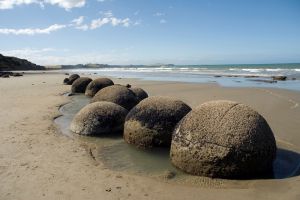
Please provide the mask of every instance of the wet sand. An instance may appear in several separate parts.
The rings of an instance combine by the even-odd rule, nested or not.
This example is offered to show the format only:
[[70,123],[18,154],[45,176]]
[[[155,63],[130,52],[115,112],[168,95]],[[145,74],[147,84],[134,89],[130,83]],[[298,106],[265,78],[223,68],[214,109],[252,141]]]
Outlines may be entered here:
[[[124,172],[117,172],[108,168],[102,163],[90,156],[91,148],[85,142],[62,135],[53,122],[53,118],[59,115],[58,110],[59,106],[70,101],[69,97],[60,95],[69,90],[70,86],[61,85],[65,75],[49,74],[25,75],[26,76],[6,79],[0,79],[0,106],[1,110],[0,117],[1,122],[0,131],[0,199],[199,199],[203,198],[210,199],[299,199],[300,176],[283,179],[237,181],[219,180],[206,178],[200,179],[198,184],[182,183],[175,183],[171,181],[135,175]],[[241,102],[249,105],[260,112],[267,120],[275,135],[277,141],[283,147],[300,153],[300,137],[299,133],[300,123],[300,93],[286,90],[254,88],[224,88],[214,84],[198,84],[167,82],[141,81],[132,79],[113,79],[117,83],[142,87],[151,95],[163,95],[176,97],[184,101],[193,107],[208,100],[225,99]]]

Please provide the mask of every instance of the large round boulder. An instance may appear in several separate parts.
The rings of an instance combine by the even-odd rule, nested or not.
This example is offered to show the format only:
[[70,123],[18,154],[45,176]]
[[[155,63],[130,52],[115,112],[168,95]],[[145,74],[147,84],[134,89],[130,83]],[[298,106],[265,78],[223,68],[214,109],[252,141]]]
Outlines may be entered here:
[[77,79],[73,82],[71,89],[72,93],[85,93],[86,88],[88,84],[93,80],[87,77],[81,77]]
[[143,88],[138,88],[136,87],[134,88],[130,88],[130,90],[140,99],[138,100],[142,100],[148,97],[148,94],[146,93],[147,92],[142,89]]
[[132,144],[140,148],[149,148],[162,146],[163,147],[169,147],[171,143],[172,134],[173,130],[176,124],[192,109],[182,101],[167,97],[153,96],[155,97],[150,97],[143,100],[130,111],[127,116],[124,127],[124,138],[127,143]]
[[98,91],[108,86],[114,85],[113,81],[111,79],[105,78],[98,78],[89,83],[86,89],[85,94],[87,96],[93,97]]
[[102,101],[104,102],[96,102],[89,104],[83,108],[76,114],[71,123],[70,128],[72,131],[78,134],[92,136],[101,136],[110,135],[118,133],[122,133],[124,124],[125,118],[128,112],[126,109],[114,103],[108,102]]
[[115,103],[122,106],[128,110],[129,110],[136,105],[139,101],[139,100],[132,91],[127,88],[127,87],[119,85],[113,85],[104,88],[97,92],[95,96],[91,99],[91,102],[103,101],[107,101]]
[[75,80],[81,77],[77,74],[73,74],[69,76],[68,80],[69,81],[65,84],[72,85]]
[[263,175],[272,174],[272,165],[276,155],[276,142],[272,131],[265,119],[257,112],[248,106],[238,103],[230,101],[210,101],[197,107],[183,118],[174,130],[170,154],[172,163],[178,168],[186,172],[191,174],[211,177],[226,178],[242,178],[257,177]]

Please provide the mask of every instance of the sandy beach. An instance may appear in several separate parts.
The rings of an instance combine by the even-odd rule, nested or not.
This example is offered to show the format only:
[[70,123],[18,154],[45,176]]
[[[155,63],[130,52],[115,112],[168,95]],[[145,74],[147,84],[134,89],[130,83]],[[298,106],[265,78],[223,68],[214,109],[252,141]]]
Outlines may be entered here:
[[[100,160],[94,159],[90,156],[90,147],[81,141],[64,136],[54,123],[53,119],[60,115],[59,110],[60,106],[71,101],[70,97],[61,95],[70,90],[70,86],[63,85],[62,81],[66,76],[62,74],[26,74],[22,77],[0,78],[0,107],[1,111],[0,116],[0,199],[7,200],[11,199],[15,200],[58,199],[208,199],[300,199],[300,176],[283,179],[253,180],[216,180],[205,178],[201,184],[178,183],[153,177],[140,176],[124,172],[116,172],[104,166]],[[221,87],[215,84],[201,84],[170,82],[148,81],[133,79],[119,79],[113,78],[113,82],[121,84],[129,84],[140,87],[146,90],[150,96],[161,95],[175,97],[184,101],[193,108],[205,101],[223,99],[236,101],[249,105],[265,117],[274,133],[279,147],[300,153],[300,137],[299,133],[300,125],[300,93],[295,91],[261,88],[235,88]]]

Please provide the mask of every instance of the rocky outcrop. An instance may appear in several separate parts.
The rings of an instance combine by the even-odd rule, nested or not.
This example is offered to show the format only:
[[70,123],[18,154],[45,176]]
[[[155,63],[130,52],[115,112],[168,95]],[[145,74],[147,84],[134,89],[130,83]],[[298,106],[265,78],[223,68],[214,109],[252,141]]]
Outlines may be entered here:
[[5,71],[22,70],[44,70],[45,68],[45,67],[38,65],[35,64],[28,61],[24,59],[20,59],[15,57],[10,57],[4,56],[0,54],[0,71]]
[[265,119],[258,113],[248,106],[238,103],[230,101],[210,101],[199,106],[185,116],[177,126],[173,134],[170,154],[172,163],[178,168],[186,172],[191,174],[211,177],[226,178],[239,178],[258,177],[258,176],[272,173],[272,165],[276,155],[276,142],[272,131]]

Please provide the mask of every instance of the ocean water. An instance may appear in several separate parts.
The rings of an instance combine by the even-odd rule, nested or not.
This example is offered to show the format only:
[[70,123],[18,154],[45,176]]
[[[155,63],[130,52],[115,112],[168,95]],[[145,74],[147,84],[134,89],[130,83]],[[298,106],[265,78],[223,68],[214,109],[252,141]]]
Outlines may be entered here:
[[[121,66],[92,69],[93,68],[85,69],[81,69],[65,70],[77,73],[98,74],[102,76],[108,76],[124,78],[137,78],[145,80],[166,81],[188,82],[197,83],[216,83],[222,86],[229,87],[266,87],[286,89],[300,91],[300,63],[293,64],[263,64],[241,65],[169,65],[147,66]],[[286,81],[269,82],[272,80],[272,76],[288,76]]]

